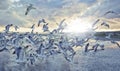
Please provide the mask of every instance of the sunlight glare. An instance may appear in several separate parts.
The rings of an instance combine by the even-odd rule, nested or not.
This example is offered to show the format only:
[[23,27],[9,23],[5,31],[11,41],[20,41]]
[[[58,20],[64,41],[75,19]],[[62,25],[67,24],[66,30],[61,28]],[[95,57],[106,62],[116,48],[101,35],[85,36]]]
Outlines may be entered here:
[[87,21],[83,21],[80,19],[76,19],[74,20],[70,20],[72,21],[68,24],[67,28],[63,31],[66,32],[77,33],[81,33],[86,32],[90,30],[91,26]]

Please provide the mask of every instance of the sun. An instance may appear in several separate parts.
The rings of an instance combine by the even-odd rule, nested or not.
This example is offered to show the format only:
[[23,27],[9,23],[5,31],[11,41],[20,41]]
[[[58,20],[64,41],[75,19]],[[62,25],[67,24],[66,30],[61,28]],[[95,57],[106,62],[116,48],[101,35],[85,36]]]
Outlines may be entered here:
[[71,20],[70,23],[69,23],[64,31],[64,32],[77,33],[81,33],[89,31],[91,28],[90,22],[89,24],[87,21],[79,19],[74,19],[76,20]]

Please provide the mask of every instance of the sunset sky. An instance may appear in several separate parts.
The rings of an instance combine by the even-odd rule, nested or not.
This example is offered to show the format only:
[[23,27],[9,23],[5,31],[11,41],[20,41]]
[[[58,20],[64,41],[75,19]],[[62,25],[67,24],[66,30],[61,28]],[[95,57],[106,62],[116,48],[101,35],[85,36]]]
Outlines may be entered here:
[[[110,29],[105,28],[107,27],[102,27],[98,29],[116,30],[120,30],[120,0],[0,0],[0,30],[3,30],[4,26],[8,24],[12,24],[17,25],[25,29],[25,28],[29,28],[33,24],[37,24],[39,20],[40,19],[44,18],[49,24],[50,29],[56,28],[57,27],[56,23],[59,23],[61,20],[66,19],[65,23],[70,24],[72,20],[73,21],[77,19],[77,20],[81,20],[76,23],[73,24],[77,25],[81,25],[81,26],[85,24],[89,24],[89,25],[96,21],[99,17],[100,18],[104,21],[105,21],[110,25]],[[29,4],[33,4],[35,8],[38,8],[35,10],[31,10],[27,16],[25,14],[24,16],[27,7]],[[106,16],[104,16],[104,13],[108,11],[113,11],[117,13],[118,15],[113,14],[109,14]],[[99,23],[101,23],[100,21]]]

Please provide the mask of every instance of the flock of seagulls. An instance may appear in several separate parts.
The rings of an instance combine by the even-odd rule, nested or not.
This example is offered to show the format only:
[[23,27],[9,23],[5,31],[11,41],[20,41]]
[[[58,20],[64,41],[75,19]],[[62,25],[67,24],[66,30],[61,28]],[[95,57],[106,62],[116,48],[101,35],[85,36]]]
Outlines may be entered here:
[[[58,25],[58,28],[55,29],[47,35],[44,36],[44,39],[42,34],[33,34],[35,27],[36,24],[33,24],[30,28],[32,29],[31,33],[26,32],[25,34],[15,33],[9,33],[9,30],[12,25],[13,27],[13,24],[6,25],[5,27],[5,31],[4,33],[0,33],[0,37],[3,37],[1,38],[0,39],[0,48],[0,52],[7,51],[12,52],[13,55],[16,55],[16,60],[24,60],[28,61],[33,65],[35,63],[36,59],[40,59],[41,58],[45,59],[51,56],[55,55],[62,54],[65,59],[69,62],[72,62],[74,58],[75,54],[76,56],[76,50],[75,52],[74,47],[78,47],[79,46],[83,48],[84,48],[84,52],[88,52],[90,47],[92,46],[92,49],[90,49],[95,51],[93,52],[97,52],[99,46],[102,49],[100,50],[104,50],[104,44],[101,44],[103,45],[97,43],[93,45],[89,42],[90,39],[94,39],[92,37],[90,38],[79,39],[79,37],[70,38],[65,36],[66,35],[59,35],[59,38],[55,39],[57,38],[53,35],[55,34],[59,34],[60,30],[62,32],[67,25],[66,26],[65,20],[67,19],[63,19]],[[37,24],[38,28],[43,22],[43,32],[45,32],[49,31],[48,23],[47,23],[45,19],[40,19]],[[28,14],[32,9],[36,9],[31,3],[27,8],[25,14],[25,15],[29,15]],[[100,20],[101,19],[97,19],[93,24],[92,26],[93,28],[97,25]],[[108,24],[105,22],[104,22],[99,25],[104,26],[110,28],[109,24]],[[119,47],[120,47],[119,43],[115,41],[111,41],[111,43],[115,44]],[[112,11],[109,11],[104,14],[106,15],[110,13],[116,13]],[[14,26],[14,27],[16,31],[20,28],[18,26]],[[68,41],[71,40],[72,38],[72,41]],[[50,37],[52,36],[53,38]]]
[[[75,52],[74,47],[77,45],[75,44],[79,44],[85,46],[85,52],[87,52],[88,48],[90,43],[88,43],[88,40],[81,39],[83,40],[77,39],[77,41],[85,41],[83,42],[76,42],[76,39],[72,41],[67,40],[69,39],[73,39],[74,38],[69,38],[64,36],[64,35],[59,37],[56,41],[55,37],[53,38],[49,37],[51,36],[55,36],[52,34],[43,37],[46,37],[45,39],[40,37],[42,37],[41,35],[36,36],[35,34],[29,33],[22,34],[16,33],[1,33],[0,36],[3,37],[5,38],[3,39],[4,38],[0,38],[0,44],[1,42],[0,46],[3,48],[0,49],[0,53],[1,52],[6,50],[13,53],[13,55],[16,55],[16,60],[30,60],[30,61],[32,65],[34,63],[32,62],[31,61],[32,59],[30,58],[45,58],[53,55],[62,54],[65,59],[70,62],[72,61],[76,53],[76,50]],[[84,44],[87,43],[89,44]],[[8,35],[9,34],[11,35]]]

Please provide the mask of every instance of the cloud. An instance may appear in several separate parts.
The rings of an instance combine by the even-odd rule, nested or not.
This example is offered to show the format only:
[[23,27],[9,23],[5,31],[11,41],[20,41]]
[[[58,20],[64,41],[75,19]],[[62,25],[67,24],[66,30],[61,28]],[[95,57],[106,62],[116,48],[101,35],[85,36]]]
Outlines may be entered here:
[[10,1],[8,0],[0,0],[0,10],[4,10],[8,9],[10,5]]
[[[115,1],[111,0],[97,0],[97,3],[92,6],[88,7],[88,8],[84,14],[84,16],[92,16],[90,15],[99,16],[103,16],[105,12],[112,10],[113,11],[118,12],[116,13],[120,14],[120,6],[119,2],[120,2],[119,0],[113,0]],[[114,17],[118,17],[116,15],[112,16],[114,15],[110,16],[113,18]]]
[[[103,15],[106,11],[113,10],[119,14],[120,14],[120,1],[118,0],[1,0],[0,3],[0,15],[3,17],[0,17],[0,25],[4,25],[13,23],[17,25],[29,27],[33,24],[35,24],[37,23],[39,19],[44,18],[46,19],[46,21],[53,25],[53,24],[56,25],[56,21],[58,23],[63,19],[65,18],[68,21],[74,18],[81,17],[79,18],[83,17],[87,19],[84,20],[91,19],[91,21],[95,21],[93,20]],[[120,18],[116,15],[111,14],[102,18],[106,19],[107,18],[110,24],[111,23],[117,23],[120,21],[116,21],[115,17],[116,18],[118,19]],[[24,15],[25,12],[27,7],[31,2],[37,9],[35,10],[31,10],[27,16]],[[112,21],[110,20],[113,19]],[[117,25],[119,25],[118,23]]]
[[19,0],[10,0],[12,3],[21,1]]

